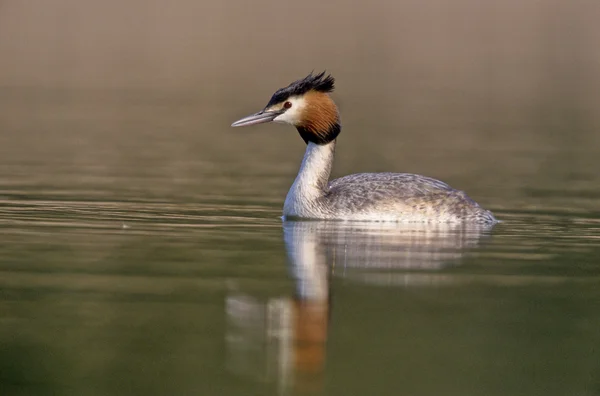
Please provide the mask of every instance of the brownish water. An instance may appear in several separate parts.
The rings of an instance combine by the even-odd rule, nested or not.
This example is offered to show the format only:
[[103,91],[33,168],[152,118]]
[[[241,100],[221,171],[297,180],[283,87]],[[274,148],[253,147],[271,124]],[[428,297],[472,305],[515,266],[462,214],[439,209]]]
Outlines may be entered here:
[[[79,2],[65,0],[34,5],[16,1],[0,3],[0,391],[1,395],[128,395],[132,394],[267,395],[315,394],[332,395],[599,395],[600,389],[600,88],[598,6],[593,2],[505,2],[487,6],[475,1],[375,3],[189,2]],[[294,129],[272,125],[233,130],[230,122],[263,107],[274,90],[310,72],[326,68],[337,77],[336,98],[344,118],[334,176],[363,171],[413,172],[435,177],[465,191],[504,221],[492,229],[314,222],[281,223],[282,202],[299,166],[304,146]]]

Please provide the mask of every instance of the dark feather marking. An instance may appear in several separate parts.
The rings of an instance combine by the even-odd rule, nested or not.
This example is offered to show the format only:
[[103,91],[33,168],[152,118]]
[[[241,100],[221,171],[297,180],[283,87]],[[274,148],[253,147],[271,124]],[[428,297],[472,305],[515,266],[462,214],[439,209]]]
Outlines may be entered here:
[[332,124],[328,131],[324,132],[310,130],[302,126],[298,126],[297,129],[300,135],[307,145],[310,141],[311,142],[321,145],[329,143],[337,138],[341,131],[341,126],[338,122],[334,124]]
[[276,91],[273,95],[266,107],[266,108],[282,102],[292,96],[299,96],[304,94],[311,90],[325,93],[332,92],[334,88],[335,79],[330,75],[325,76],[325,70],[317,75],[313,75],[312,72],[304,78],[293,82],[289,85]]

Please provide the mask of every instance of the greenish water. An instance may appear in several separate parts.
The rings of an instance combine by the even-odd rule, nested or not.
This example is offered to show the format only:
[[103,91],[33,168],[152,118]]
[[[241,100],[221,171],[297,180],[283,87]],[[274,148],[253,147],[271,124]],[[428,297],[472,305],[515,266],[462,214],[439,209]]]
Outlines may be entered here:
[[[62,395],[85,396],[116,395],[449,395],[600,396],[600,40],[598,1],[385,1],[178,1],[174,2],[61,0],[49,2],[0,1],[0,396]],[[337,147],[334,177],[359,172],[410,172],[434,177],[464,191],[503,221],[492,229],[310,222],[281,223],[283,199],[298,169],[305,146],[294,129],[272,124],[233,130],[231,122],[262,108],[275,90],[313,71],[325,69],[336,77],[334,99],[340,106],[343,128]]]
[[[357,132],[369,121],[349,121],[340,141],[335,175],[368,170],[412,171],[436,177],[466,191],[504,221],[492,229],[313,222],[281,223],[281,205],[302,156],[303,144],[293,129],[268,126],[237,132],[228,123],[255,108],[208,106],[198,98],[168,92],[162,95],[75,92],[68,95],[45,91],[5,89],[0,97],[3,106],[0,172],[0,381],[1,395],[57,394],[62,395],[176,394],[277,395],[305,394],[512,395],[599,395],[600,389],[600,155],[594,135],[582,127],[573,132],[579,139],[559,139],[544,121],[530,127],[530,141],[511,134],[517,126],[491,124],[481,128],[460,119],[442,133],[457,139],[440,139],[429,129],[412,129],[381,117],[368,141]],[[350,104],[346,109],[351,115],[360,107]]]

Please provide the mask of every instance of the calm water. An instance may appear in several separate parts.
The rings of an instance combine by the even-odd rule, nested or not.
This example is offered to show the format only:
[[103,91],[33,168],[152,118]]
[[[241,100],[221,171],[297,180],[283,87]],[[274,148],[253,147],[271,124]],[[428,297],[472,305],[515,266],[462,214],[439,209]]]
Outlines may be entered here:
[[[180,0],[175,2],[62,0],[36,3],[0,0],[0,395],[331,395],[455,395],[600,396],[600,40],[598,1],[535,0],[327,1]],[[491,229],[460,227],[321,222],[281,222],[283,199],[298,169],[305,145],[293,129],[273,124],[234,130],[230,123],[265,106],[274,90],[313,71],[330,70],[338,81],[334,97],[341,109],[343,126],[333,176],[372,171],[412,172],[438,178],[464,191],[504,221]]]
[[[280,207],[302,156],[303,144],[293,129],[267,126],[239,132],[228,127],[231,120],[255,109],[214,107],[203,113],[200,99],[174,94],[72,93],[4,89],[2,125],[3,133],[0,188],[0,382],[3,395],[58,394],[62,395],[167,394],[285,395],[306,394],[599,395],[600,387],[600,151],[586,140],[547,145],[544,124],[531,127],[542,136],[533,143],[511,138],[511,125],[489,126],[488,132],[508,135],[503,144],[474,147],[467,141],[433,139],[421,144],[414,136],[432,134],[426,129],[407,130],[398,138],[393,122],[380,123],[372,133],[387,137],[367,142],[357,134],[361,124],[350,121],[341,139],[335,175],[364,170],[394,170],[426,173],[467,191],[504,221],[492,229],[458,227],[320,222],[281,222]],[[475,136],[479,126],[464,126]]]

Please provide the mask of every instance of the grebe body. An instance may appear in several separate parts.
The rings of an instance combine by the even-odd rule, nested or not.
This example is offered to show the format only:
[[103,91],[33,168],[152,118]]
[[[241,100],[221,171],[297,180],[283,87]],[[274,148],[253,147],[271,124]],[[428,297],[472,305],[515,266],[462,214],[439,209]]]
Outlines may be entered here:
[[445,183],[435,179],[419,175],[403,173],[358,173],[329,181],[334,158],[336,140],[341,130],[338,109],[329,94],[334,89],[334,78],[323,73],[315,75],[311,74],[277,91],[262,111],[236,121],[232,126],[244,126],[274,121],[294,125],[307,145],[306,151],[298,174],[285,199],[283,214],[286,219],[314,219],[413,222],[455,222],[493,223],[497,222],[491,212],[483,208],[461,191],[454,189]]

